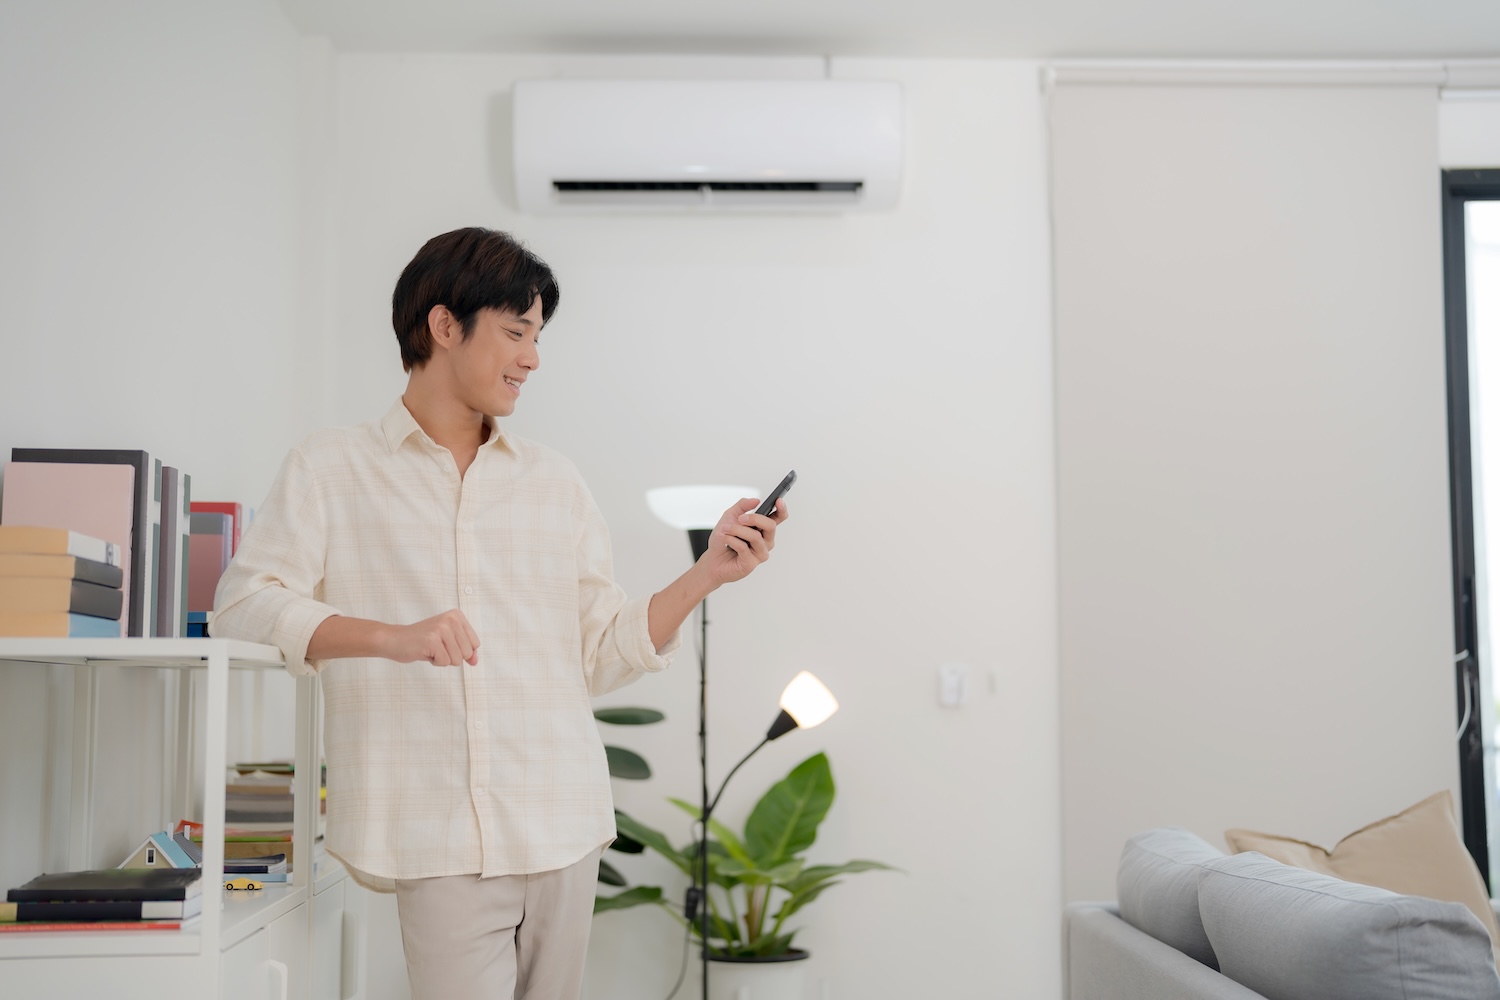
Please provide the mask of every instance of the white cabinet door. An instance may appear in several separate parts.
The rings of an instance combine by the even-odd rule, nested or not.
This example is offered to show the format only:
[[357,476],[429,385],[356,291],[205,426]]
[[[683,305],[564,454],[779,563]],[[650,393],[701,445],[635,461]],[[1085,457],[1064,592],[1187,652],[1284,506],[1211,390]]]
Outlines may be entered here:
[[315,895],[312,901],[311,985],[310,1000],[344,1000],[343,970],[345,902],[345,885],[341,882]]
[[267,961],[271,983],[271,997],[275,1000],[305,1000],[308,994],[309,960],[309,907],[305,904],[275,919],[265,930],[267,937]]
[[220,1000],[269,1000],[273,997],[268,959],[268,935],[265,929],[256,932],[222,954],[220,961]]

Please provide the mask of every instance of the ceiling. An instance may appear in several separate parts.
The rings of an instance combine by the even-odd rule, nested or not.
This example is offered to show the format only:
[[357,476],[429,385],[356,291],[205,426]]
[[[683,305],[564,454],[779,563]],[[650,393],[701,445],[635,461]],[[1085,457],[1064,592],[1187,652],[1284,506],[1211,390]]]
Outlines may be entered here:
[[649,0],[280,0],[303,33],[329,36],[336,48],[352,51],[822,55],[1018,58],[1409,59],[1500,57],[1500,0],[992,0]]

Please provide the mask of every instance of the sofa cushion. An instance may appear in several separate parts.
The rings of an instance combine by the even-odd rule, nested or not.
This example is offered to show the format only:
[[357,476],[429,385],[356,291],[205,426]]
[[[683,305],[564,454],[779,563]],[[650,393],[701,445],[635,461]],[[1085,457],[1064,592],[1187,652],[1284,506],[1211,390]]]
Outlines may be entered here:
[[1345,837],[1331,850],[1293,838],[1238,829],[1226,830],[1225,838],[1232,852],[1255,851],[1280,862],[1350,881],[1383,888],[1397,893],[1465,904],[1485,926],[1493,944],[1500,939],[1500,931],[1484,880],[1464,845],[1450,792],[1444,790],[1394,815],[1371,824]]
[[1129,838],[1123,849],[1117,875],[1118,902],[1122,918],[1133,926],[1211,968],[1218,968],[1214,952],[1205,933],[1198,906],[1198,879],[1200,867],[1207,862],[1224,858],[1225,854],[1186,829],[1169,827],[1144,831]]
[[1203,923],[1224,975],[1273,1000],[1500,1000],[1500,979],[1492,959],[1488,934],[1474,915],[1462,904],[1404,895],[1283,864],[1252,851],[1201,865],[1199,899]]

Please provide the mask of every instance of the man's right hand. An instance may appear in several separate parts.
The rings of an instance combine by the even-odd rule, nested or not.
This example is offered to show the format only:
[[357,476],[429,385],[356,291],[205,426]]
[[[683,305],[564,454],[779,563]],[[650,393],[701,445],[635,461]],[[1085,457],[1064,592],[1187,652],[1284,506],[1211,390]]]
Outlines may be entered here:
[[381,656],[399,662],[425,662],[437,666],[458,666],[465,662],[474,667],[478,664],[477,650],[480,644],[478,636],[461,610],[453,609],[411,625],[390,627]]

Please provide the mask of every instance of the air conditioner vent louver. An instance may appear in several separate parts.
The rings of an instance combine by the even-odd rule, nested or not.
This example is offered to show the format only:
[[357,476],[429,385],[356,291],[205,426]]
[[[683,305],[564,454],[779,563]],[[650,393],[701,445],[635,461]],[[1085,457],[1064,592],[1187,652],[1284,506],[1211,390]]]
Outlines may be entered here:
[[512,114],[517,205],[524,211],[851,211],[895,207],[901,172],[901,93],[896,83],[822,80],[524,80],[514,85]]
[[818,192],[839,192],[858,193],[863,187],[862,181],[738,181],[716,180],[692,181],[565,181],[553,181],[553,187],[561,192],[700,191],[707,189],[713,191]]

